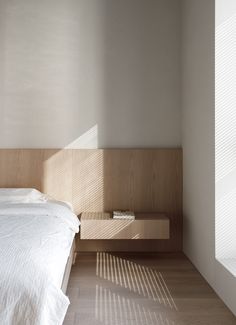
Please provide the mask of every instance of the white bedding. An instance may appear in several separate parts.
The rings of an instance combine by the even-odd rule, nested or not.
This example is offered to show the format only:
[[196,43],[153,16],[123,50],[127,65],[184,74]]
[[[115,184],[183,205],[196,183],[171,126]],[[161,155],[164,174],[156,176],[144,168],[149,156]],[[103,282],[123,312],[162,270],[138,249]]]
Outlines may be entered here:
[[55,203],[46,202],[39,203],[0,204],[0,325],[58,325],[62,323],[69,304],[69,300],[60,289],[64,271],[69,254],[74,235],[79,229],[79,223],[78,219],[68,207]]

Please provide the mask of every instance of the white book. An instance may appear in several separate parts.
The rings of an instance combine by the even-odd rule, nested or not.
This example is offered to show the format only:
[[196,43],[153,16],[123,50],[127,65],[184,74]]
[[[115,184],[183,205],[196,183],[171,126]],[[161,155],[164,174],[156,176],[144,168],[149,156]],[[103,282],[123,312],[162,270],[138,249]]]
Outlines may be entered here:
[[135,218],[134,212],[130,211],[113,211],[113,219],[125,219],[134,220]]

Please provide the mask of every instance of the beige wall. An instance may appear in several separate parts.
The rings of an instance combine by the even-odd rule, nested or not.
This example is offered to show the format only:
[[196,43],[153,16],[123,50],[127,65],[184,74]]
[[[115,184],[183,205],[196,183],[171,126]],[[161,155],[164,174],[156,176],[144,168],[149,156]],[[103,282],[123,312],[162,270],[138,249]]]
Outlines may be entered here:
[[0,136],[0,147],[29,147],[33,148],[62,147],[70,146],[79,147],[171,147],[180,145],[179,61],[180,31],[179,0],[173,0],[20,0],[0,0],[1,12],[0,51],[1,61],[0,65],[1,103]]

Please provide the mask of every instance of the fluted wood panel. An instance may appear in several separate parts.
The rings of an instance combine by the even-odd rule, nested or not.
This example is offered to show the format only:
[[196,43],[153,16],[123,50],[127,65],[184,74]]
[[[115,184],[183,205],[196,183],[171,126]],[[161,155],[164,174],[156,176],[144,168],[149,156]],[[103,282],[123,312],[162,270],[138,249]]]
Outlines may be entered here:
[[150,241],[145,244],[131,243],[126,241],[109,243],[102,241],[79,242],[80,250],[141,250],[145,249],[152,250],[180,250],[182,245],[182,149],[69,149],[0,149],[0,187],[34,187],[60,200],[72,201],[77,214],[86,211],[111,211],[117,209],[127,209],[139,212],[165,212],[170,220],[170,240],[154,242]]

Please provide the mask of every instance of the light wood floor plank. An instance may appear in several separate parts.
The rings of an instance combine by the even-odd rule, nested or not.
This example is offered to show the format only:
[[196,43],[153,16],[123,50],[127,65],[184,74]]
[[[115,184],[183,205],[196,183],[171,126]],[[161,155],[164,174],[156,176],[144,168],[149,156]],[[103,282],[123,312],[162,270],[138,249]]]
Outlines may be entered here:
[[67,293],[71,302],[63,325],[236,325],[236,319],[198,272],[183,254],[157,254],[99,253],[88,253],[78,255],[76,263],[72,270]]

